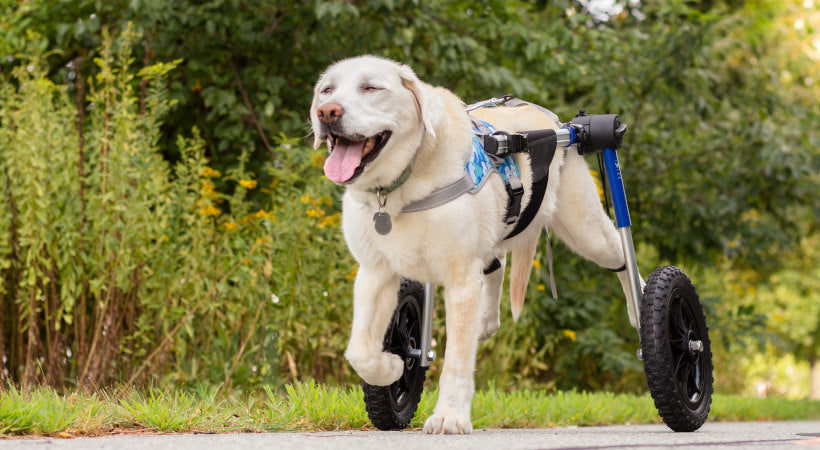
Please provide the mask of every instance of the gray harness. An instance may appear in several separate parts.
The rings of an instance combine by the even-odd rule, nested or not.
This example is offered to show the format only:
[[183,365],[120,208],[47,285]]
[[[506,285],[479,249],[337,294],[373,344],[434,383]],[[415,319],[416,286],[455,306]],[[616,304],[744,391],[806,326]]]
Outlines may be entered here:
[[[445,204],[453,200],[470,191],[474,186],[471,177],[466,173],[462,178],[450,184],[435,190],[426,197],[409,203],[402,208],[402,213],[416,212],[434,208]],[[526,105],[534,108],[546,114],[560,125],[561,123],[557,115],[551,111],[539,105],[522,100],[510,95],[507,95],[499,98],[493,98],[472,104],[465,107],[465,111],[468,112],[479,108],[503,105],[514,107]]]

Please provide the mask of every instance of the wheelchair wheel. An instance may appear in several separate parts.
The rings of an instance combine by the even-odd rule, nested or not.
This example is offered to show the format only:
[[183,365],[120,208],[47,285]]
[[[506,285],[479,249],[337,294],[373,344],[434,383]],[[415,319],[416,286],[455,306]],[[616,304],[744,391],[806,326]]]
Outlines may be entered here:
[[705,317],[696,290],[687,276],[678,268],[666,266],[655,270],[648,278],[641,304],[641,324],[640,335],[644,367],[650,392],[661,418],[673,431],[684,432],[695,431],[701,427],[707,418],[710,408],[713,389],[712,356]]
[[399,355],[405,362],[404,370],[400,379],[388,386],[373,386],[363,381],[364,398],[366,410],[371,423],[380,430],[403,429],[407,427],[414,415],[421,397],[427,368],[420,366],[418,357],[410,351],[420,349],[424,290],[420,283],[410,280],[402,279],[398,295],[398,304],[384,338],[384,350]]

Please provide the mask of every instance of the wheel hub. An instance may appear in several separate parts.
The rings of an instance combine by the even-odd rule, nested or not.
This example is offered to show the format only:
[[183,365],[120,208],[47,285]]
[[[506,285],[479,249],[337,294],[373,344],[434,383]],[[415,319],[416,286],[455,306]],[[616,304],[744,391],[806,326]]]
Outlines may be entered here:
[[406,350],[406,354],[405,365],[408,370],[413,368],[418,357],[417,355],[420,353],[417,349],[415,338],[411,336],[408,342],[408,347]]
[[691,408],[696,409],[701,401],[704,388],[704,374],[701,356],[704,350],[704,344],[700,337],[693,313],[687,299],[683,296],[677,295],[670,301],[669,320],[670,345],[674,361],[675,377],[681,397]]
[[703,352],[704,349],[703,342],[699,340],[690,340],[689,343],[689,349],[692,354],[699,353]]

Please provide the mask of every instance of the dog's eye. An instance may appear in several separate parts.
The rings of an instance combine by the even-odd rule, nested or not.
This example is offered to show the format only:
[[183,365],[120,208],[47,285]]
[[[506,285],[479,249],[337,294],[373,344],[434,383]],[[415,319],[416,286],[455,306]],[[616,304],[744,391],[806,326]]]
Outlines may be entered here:
[[331,94],[333,92],[334,88],[333,86],[328,86],[321,90],[321,93],[327,95],[327,94]]
[[384,89],[383,88],[375,86],[369,85],[362,85],[361,88],[362,92],[375,92],[379,91]]

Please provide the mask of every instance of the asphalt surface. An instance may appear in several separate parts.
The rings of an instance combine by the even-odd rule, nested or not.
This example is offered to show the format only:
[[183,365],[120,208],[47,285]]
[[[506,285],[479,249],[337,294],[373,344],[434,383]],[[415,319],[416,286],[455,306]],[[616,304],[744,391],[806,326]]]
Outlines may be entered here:
[[25,450],[35,449],[60,450],[98,449],[139,450],[177,449],[182,450],[261,449],[349,449],[353,450],[384,449],[480,449],[495,450],[518,449],[611,449],[634,448],[646,449],[665,448],[716,449],[787,449],[820,448],[820,421],[806,422],[783,422],[707,423],[699,431],[692,433],[675,433],[662,425],[631,425],[600,427],[580,427],[545,429],[476,430],[470,435],[426,435],[419,431],[396,431],[390,432],[364,431],[231,434],[120,435],[91,438],[58,439],[54,438],[0,440],[0,449]]

